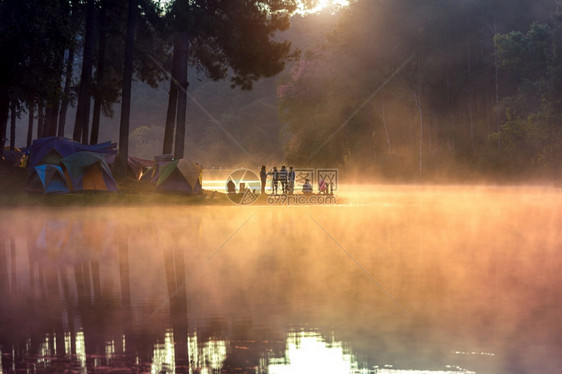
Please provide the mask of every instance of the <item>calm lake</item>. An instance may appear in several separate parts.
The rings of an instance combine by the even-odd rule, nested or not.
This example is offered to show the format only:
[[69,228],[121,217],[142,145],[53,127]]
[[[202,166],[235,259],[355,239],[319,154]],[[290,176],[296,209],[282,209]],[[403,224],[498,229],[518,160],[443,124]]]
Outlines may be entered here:
[[31,372],[294,373],[560,373],[562,357],[562,190],[552,187],[524,187],[344,186],[337,196],[343,204],[315,206],[230,206],[38,208],[0,209],[0,373]]

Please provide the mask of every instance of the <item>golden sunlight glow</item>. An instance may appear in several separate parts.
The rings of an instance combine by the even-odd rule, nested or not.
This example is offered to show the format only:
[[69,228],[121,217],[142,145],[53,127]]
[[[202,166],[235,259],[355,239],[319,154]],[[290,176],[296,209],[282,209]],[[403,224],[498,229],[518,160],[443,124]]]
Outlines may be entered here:
[[354,355],[349,350],[344,347],[343,343],[333,339],[329,342],[317,332],[301,332],[288,333],[285,357],[271,360],[268,369],[268,374],[294,374],[319,372],[329,374],[372,374],[370,373],[385,374],[475,374],[475,373],[457,366],[453,367],[449,366],[447,367],[453,370],[408,370],[396,369],[391,365],[384,365],[384,367],[375,367],[372,369],[359,367],[358,362]]
[[298,8],[297,13],[303,14],[312,14],[320,12],[326,9],[332,9],[332,13],[341,8],[348,6],[351,0],[317,0],[312,8],[307,8],[303,2]]
[[287,339],[286,358],[285,356],[286,363],[270,364],[268,370],[269,374],[302,373],[311,373],[316,372],[330,374],[336,374],[351,373],[357,371],[357,361],[353,356],[345,351],[342,344],[337,342],[326,343],[320,334],[309,332],[295,332],[290,334]]

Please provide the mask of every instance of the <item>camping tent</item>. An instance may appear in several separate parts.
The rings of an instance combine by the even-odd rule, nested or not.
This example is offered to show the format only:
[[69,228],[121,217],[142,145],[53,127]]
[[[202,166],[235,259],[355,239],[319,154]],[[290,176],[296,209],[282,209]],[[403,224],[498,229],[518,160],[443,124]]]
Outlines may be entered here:
[[26,188],[27,192],[44,193],[46,194],[51,193],[68,193],[69,189],[67,185],[67,180],[61,167],[54,165],[40,165],[35,167],[28,181]]
[[174,160],[165,165],[161,166],[157,183],[157,190],[163,192],[178,192],[190,194],[198,194],[202,193],[202,166],[198,163],[182,159]]
[[85,152],[77,152],[63,158],[62,162],[67,171],[72,184],[73,191],[117,191],[118,187],[112,175],[108,165],[103,155],[96,153],[83,151]]
[[154,156],[154,160],[155,164],[152,172],[151,179],[152,183],[156,183],[157,185],[160,176],[160,172],[163,167],[169,163],[169,162],[174,161],[174,158],[172,154],[162,154],[164,155],[160,155]]
[[143,159],[131,156],[128,156],[128,168],[127,170],[129,175],[134,177],[135,179],[140,180],[146,175],[150,175],[153,170],[155,166],[155,161]]
[[70,139],[59,137],[46,137],[33,140],[31,148],[31,152],[29,160],[29,166],[34,167],[40,164],[61,164],[62,158],[77,152],[86,151],[98,153],[104,155],[108,163],[111,164],[115,158],[117,152],[114,145],[110,142],[106,142],[94,145],[85,145]]

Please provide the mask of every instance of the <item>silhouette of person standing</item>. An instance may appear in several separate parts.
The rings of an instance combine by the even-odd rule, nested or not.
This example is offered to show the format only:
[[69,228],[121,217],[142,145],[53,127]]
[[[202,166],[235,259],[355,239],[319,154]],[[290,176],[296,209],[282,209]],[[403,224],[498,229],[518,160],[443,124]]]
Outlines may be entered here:
[[279,172],[279,180],[281,184],[283,194],[287,193],[287,184],[288,172],[285,166],[284,164]]
[[266,182],[267,178],[267,174],[265,165],[262,165],[260,172],[261,188],[261,192],[264,193],[265,193]]
[[288,190],[290,194],[293,194],[294,190],[295,180],[295,172],[292,166],[289,167],[288,178]]
[[277,194],[278,188],[278,182],[279,172],[278,172],[276,167],[273,167],[273,170],[267,173],[272,176],[272,194]]

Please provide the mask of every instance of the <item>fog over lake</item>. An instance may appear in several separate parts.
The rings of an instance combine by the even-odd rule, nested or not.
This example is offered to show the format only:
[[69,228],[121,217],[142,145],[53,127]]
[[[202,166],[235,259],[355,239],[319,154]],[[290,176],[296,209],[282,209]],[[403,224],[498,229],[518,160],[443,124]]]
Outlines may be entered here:
[[71,369],[77,371],[106,370],[211,373],[392,373],[397,372],[556,373],[562,362],[559,354],[562,343],[562,297],[561,250],[562,194],[559,188],[545,187],[340,185],[339,204],[327,206],[270,206],[266,205],[95,207],[67,208],[5,208],[0,211],[0,319],[1,373]]

